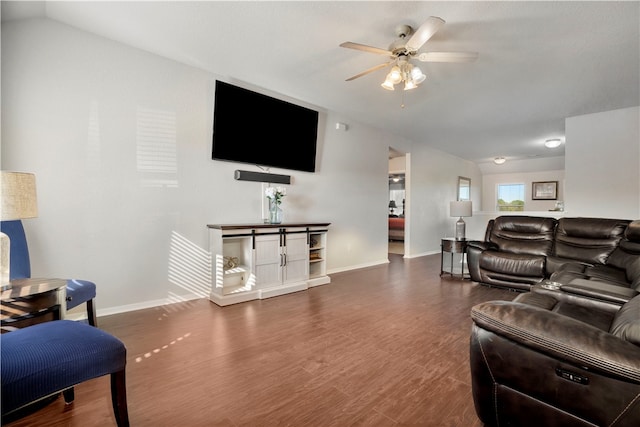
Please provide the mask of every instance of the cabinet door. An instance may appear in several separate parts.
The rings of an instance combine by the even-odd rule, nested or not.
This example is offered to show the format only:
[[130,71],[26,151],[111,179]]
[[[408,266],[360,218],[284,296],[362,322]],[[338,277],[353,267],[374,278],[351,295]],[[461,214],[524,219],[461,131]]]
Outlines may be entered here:
[[263,288],[282,283],[282,266],[283,260],[281,255],[280,234],[269,235],[260,235],[255,237],[255,266],[256,288]]
[[284,250],[286,256],[285,260],[284,279],[283,277],[284,282],[303,281],[308,279],[309,268],[308,257],[307,233],[292,233],[290,234],[286,234],[285,239],[286,244]]

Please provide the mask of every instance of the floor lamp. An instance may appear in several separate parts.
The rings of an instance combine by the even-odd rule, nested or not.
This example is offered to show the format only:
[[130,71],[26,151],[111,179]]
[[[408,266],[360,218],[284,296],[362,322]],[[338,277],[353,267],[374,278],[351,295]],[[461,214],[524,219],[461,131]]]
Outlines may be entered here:
[[459,217],[455,227],[455,240],[465,240],[465,231],[466,225],[462,217],[472,217],[472,201],[450,201],[450,217]]
[[[1,171],[0,178],[0,220],[4,221],[15,220],[19,220],[37,217],[37,204],[35,175],[28,173]],[[10,276],[10,238],[0,230],[0,285],[3,290],[9,288]]]

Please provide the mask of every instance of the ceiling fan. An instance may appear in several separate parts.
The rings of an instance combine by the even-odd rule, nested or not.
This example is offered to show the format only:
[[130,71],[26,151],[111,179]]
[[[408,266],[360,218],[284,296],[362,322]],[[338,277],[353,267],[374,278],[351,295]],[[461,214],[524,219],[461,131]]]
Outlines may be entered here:
[[471,62],[477,60],[478,52],[416,52],[446,23],[442,18],[431,16],[416,30],[407,24],[398,25],[395,30],[398,38],[386,49],[379,48],[352,42],[344,42],[339,46],[347,48],[388,56],[390,61],[377,65],[351,77],[345,80],[350,81],[391,65],[391,69],[381,86],[388,90],[394,90],[394,85],[404,81],[404,91],[416,88],[426,77],[419,68],[410,63],[411,58],[423,62]]

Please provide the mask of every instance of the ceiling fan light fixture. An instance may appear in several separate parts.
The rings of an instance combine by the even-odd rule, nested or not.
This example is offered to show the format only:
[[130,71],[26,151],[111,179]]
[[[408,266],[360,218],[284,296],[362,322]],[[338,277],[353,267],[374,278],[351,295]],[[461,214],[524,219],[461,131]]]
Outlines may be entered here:
[[504,157],[498,157],[494,158],[493,162],[498,165],[504,164],[506,162],[506,158]]
[[426,77],[418,66],[414,66],[411,70],[410,74],[412,79],[416,85],[417,85],[423,82],[426,78]]
[[555,139],[547,139],[544,144],[546,148],[556,148],[561,145],[562,141],[558,138],[553,138]]
[[392,83],[388,77],[387,78],[381,85],[381,87],[387,90],[393,91],[394,89],[394,84]]
[[393,84],[397,84],[401,82],[402,80],[402,74],[401,70],[398,66],[394,66],[389,73],[386,78],[389,81]]
[[426,52],[418,54],[417,52],[441,27],[445,22],[442,18],[431,16],[415,30],[409,25],[404,24],[396,27],[396,35],[398,39],[391,43],[388,49],[384,49],[354,42],[343,42],[338,46],[381,55],[389,57],[390,61],[370,68],[345,80],[350,81],[391,65],[394,65],[381,86],[387,90],[394,90],[394,85],[404,82],[404,90],[410,90],[415,88],[427,78],[421,70],[410,63],[410,59],[416,59],[422,62],[471,62],[477,60],[478,52]]
[[404,90],[411,90],[417,88],[417,84],[412,80],[406,80],[405,83]]

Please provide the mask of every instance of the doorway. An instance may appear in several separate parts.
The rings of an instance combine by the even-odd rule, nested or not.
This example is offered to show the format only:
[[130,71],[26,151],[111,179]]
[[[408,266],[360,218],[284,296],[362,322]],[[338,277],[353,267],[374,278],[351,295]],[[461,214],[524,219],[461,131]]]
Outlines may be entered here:
[[406,187],[406,154],[389,147],[389,154],[388,187],[389,194],[388,215],[388,254],[405,255],[405,247],[407,239],[406,233],[407,227],[407,197],[408,193]]

